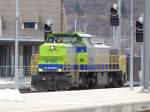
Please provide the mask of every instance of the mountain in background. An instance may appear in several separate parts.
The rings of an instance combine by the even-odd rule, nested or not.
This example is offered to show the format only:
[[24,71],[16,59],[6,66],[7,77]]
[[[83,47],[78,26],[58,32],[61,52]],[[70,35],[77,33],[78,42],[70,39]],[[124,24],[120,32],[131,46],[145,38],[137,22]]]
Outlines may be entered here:
[[[75,18],[77,19],[77,23],[78,23],[77,29],[81,31],[84,31],[84,27],[86,23],[87,28],[87,32],[91,34],[95,35],[100,38],[104,38],[108,40],[111,39],[112,39],[112,29],[110,25],[110,8],[112,4],[117,3],[117,0],[63,0],[65,1],[64,3],[67,21],[68,29],[70,31],[74,31],[74,24]],[[122,8],[122,16],[121,20],[122,32],[122,37],[121,37],[123,41],[125,40],[123,47],[128,48],[130,47],[130,24],[131,5],[130,4],[131,0],[121,0]],[[144,0],[133,0],[134,8],[133,7],[134,29],[134,39],[135,37],[135,22],[138,18],[143,13],[144,7]],[[135,48],[137,48],[139,47],[135,42]],[[137,49],[139,50],[135,50],[135,52],[141,50]]]

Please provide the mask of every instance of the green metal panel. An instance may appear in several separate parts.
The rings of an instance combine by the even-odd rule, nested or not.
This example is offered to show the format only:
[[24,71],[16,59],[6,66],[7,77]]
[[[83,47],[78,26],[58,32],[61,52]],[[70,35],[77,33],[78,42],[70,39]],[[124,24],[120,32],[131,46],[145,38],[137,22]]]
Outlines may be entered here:
[[82,52],[84,53],[77,53],[77,64],[88,64],[88,53],[86,52]]
[[49,43],[47,43],[40,46],[39,54],[39,57],[38,64],[65,64],[66,60],[66,58],[67,50],[65,46],[57,44]]

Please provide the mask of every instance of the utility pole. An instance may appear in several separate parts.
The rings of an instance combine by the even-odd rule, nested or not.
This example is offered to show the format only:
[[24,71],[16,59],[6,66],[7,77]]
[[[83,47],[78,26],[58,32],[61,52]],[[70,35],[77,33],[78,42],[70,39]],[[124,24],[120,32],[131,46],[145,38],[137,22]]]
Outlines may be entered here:
[[115,26],[112,27],[113,31],[113,48],[116,48],[116,39],[115,30]]
[[149,55],[149,49],[150,51],[149,47],[150,47],[149,45],[150,41],[149,36],[150,32],[149,34],[150,28],[150,22],[149,24],[150,18],[150,0],[145,0],[145,5],[144,9],[145,7],[144,12],[144,56],[143,54],[144,58],[144,62],[143,60],[144,64],[143,62],[144,68],[144,69],[143,73],[144,71],[143,76],[143,91],[148,91],[149,87],[149,66],[150,68],[149,63],[150,65],[149,61],[150,63],[149,57],[150,53]]
[[111,27],[113,28],[113,48],[117,49],[118,47],[117,43],[118,44],[117,40],[118,42],[117,38],[118,39],[117,31],[117,27],[115,26]]
[[119,12],[119,21],[120,25],[118,26],[117,33],[118,31],[117,35],[118,35],[116,40],[117,42],[117,48],[120,49],[121,47],[120,43],[121,37],[121,0],[118,0],[118,4]]
[[87,33],[87,24],[85,22],[84,27],[84,33]]
[[141,70],[140,79],[141,77],[140,81],[140,85],[142,88],[143,84],[143,77],[144,65],[143,66],[144,62],[143,53],[144,55],[143,51],[144,53],[143,43],[141,46]]
[[131,42],[130,55],[130,89],[133,90],[133,0],[131,0]]
[[[141,47],[141,88],[143,85],[143,77],[144,67],[143,63],[144,65],[144,47],[142,42]],[[142,19],[144,18],[143,12],[141,15]]]
[[77,19],[75,17],[75,24],[74,22],[75,32],[77,32]]
[[18,71],[18,58],[19,48],[18,35],[18,27],[19,23],[18,25],[19,19],[18,21],[19,17],[18,19],[19,15],[19,2],[20,1],[16,0],[16,31],[15,44],[15,89],[19,89],[19,84]]
[[64,0],[61,0],[61,15],[60,13],[61,19],[61,32],[65,31],[64,30]]

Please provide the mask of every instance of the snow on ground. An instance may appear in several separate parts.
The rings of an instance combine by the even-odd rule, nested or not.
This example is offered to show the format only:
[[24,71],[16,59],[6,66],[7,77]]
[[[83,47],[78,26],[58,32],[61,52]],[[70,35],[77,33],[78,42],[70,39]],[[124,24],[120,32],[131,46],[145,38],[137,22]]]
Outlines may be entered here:
[[23,99],[19,91],[14,89],[4,89],[0,90],[0,102],[3,101],[12,101],[19,102],[23,101]]
[[14,81],[8,80],[2,80],[1,78],[0,83],[1,84],[14,84]]

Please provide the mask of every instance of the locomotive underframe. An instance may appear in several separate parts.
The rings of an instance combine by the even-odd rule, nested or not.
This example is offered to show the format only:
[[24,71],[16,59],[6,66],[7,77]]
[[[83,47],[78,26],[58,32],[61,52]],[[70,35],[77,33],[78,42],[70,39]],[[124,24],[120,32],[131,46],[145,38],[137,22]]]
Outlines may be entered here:
[[40,75],[33,75],[32,77],[32,81],[31,83],[34,88],[41,91],[57,90],[61,90],[78,89],[90,89],[112,87],[119,87],[123,86],[124,78],[122,77],[123,75],[121,71],[101,72],[96,72],[92,71],[90,72],[42,72],[38,74]]

